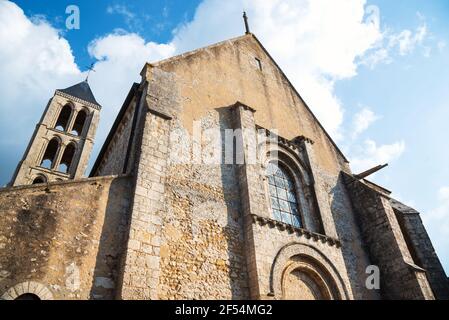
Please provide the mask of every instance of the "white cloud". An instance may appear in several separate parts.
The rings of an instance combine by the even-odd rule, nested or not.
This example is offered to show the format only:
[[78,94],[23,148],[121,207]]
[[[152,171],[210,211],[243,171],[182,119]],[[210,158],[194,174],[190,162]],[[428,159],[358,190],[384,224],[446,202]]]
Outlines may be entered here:
[[[16,4],[8,1],[0,1],[0,77],[0,122],[0,149],[16,149],[17,156],[22,154],[37,122],[40,118],[49,98],[53,95],[55,89],[64,88],[84,80],[85,74],[81,72],[76,64],[69,44],[58,31],[42,18],[28,18]],[[88,49],[90,54],[100,61],[95,64],[96,72],[91,74],[89,82],[97,99],[103,106],[100,124],[96,139],[95,149],[91,161],[102,144],[106,135],[109,130],[128,91],[134,81],[140,81],[140,72],[146,61],[157,60],[173,55],[175,50],[172,45],[145,42],[139,35],[120,32],[116,32],[91,42]],[[9,153],[1,152],[1,163],[10,163],[14,167],[19,159],[9,159]],[[5,167],[1,168],[13,172],[13,167]]]
[[135,16],[135,14],[129,9],[124,5],[114,4],[116,5],[109,5],[106,10],[108,14],[117,14],[121,15],[125,17],[125,19],[133,19]]
[[[81,73],[76,64],[69,44],[65,39],[60,37],[58,31],[41,18],[30,21],[19,7],[10,1],[0,1],[0,98],[0,115],[1,123],[0,130],[1,144],[6,143],[10,146],[19,144],[23,147],[30,136],[35,124],[40,117],[48,100],[56,89],[70,85],[80,77]],[[23,130],[14,130],[19,127]]]
[[422,218],[425,225],[431,237],[437,252],[441,255],[440,258],[447,263],[446,264],[445,267],[447,271],[449,267],[448,260],[449,262],[449,255],[447,249],[449,245],[449,186],[445,186],[440,188],[438,192],[438,200],[437,204],[434,209],[429,210],[429,211],[422,214]]
[[390,163],[390,162],[395,160],[401,156],[405,150],[405,141],[400,141],[390,144],[386,144],[378,146],[376,142],[370,139],[364,141],[364,146],[359,146],[357,150],[354,152],[352,157],[350,157],[351,165],[352,170],[357,173],[362,172],[380,164]]
[[146,42],[139,36],[135,34],[117,32],[95,40],[88,45],[88,53],[98,61],[95,65],[96,72],[90,75],[89,82],[94,93],[97,99],[103,106],[100,126],[97,135],[97,140],[96,149],[101,148],[101,143],[105,138],[133,82],[140,82],[140,73],[146,61],[156,61],[173,55],[175,50],[172,44],[159,44],[152,42]]
[[379,119],[379,115],[378,117],[370,108],[366,107],[364,107],[364,108],[353,116],[352,128],[351,129],[352,138],[354,139],[357,137],[366,130],[367,130],[372,123]]
[[[354,77],[357,73],[358,59],[383,38],[378,25],[364,20],[366,0],[339,1],[319,0],[303,0],[269,1],[245,0],[224,2],[217,0],[206,0],[200,4],[192,21],[179,27],[176,31],[173,42],[178,51],[190,50],[217,41],[242,34],[243,28],[241,17],[242,8],[247,9],[251,31],[255,32],[264,45],[276,60],[331,135],[335,138],[340,138],[344,112],[344,108],[334,92],[334,84],[336,80]],[[220,11],[220,15],[212,14]]]
[[126,5],[118,4],[113,4],[115,5],[110,5],[106,8],[106,12],[109,14],[115,14],[119,15],[123,17],[125,23],[130,30],[135,31],[140,31],[143,29],[143,25],[142,21],[138,15],[129,9]]
[[[139,81],[139,73],[145,62],[157,60],[185,51],[243,34],[242,9],[247,9],[251,28],[276,60],[331,135],[337,140],[343,137],[344,107],[333,90],[336,81],[353,77],[357,74],[357,68],[369,54],[376,50],[378,54],[371,57],[373,63],[385,60],[388,55],[382,51],[382,43],[385,37],[378,24],[365,20],[366,0],[333,1],[325,0],[273,0],[269,1],[243,0],[225,2],[218,0],[205,0],[199,5],[191,22],[181,25],[173,31],[173,40],[165,44],[147,42],[137,34],[118,31],[92,41],[88,49],[90,54],[100,61],[95,65],[96,72],[90,75],[90,83],[98,101],[104,106],[95,151],[100,147],[133,81]],[[0,1],[0,8],[0,59],[2,88],[1,113],[8,111],[10,117],[17,111],[8,104],[21,102],[21,112],[26,110],[28,118],[21,121],[32,127],[42,112],[42,108],[55,89],[67,86],[82,80],[83,76],[76,64],[69,44],[55,29],[42,19],[35,21],[26,17],[18,6],[8,1]],[[373,121],[375,116],[365,111],[356,121],[355,131],[358,135]],[[109,6],[107,12],[123,15],[128,20],[136,16],[126,6]],[[420,29],[416,34],[398,37],[398,42],[420,42],[425,37],[426,29]],[[374,157],[374,163],[389,146],[380,146],[375,153],[371,143],[365,155]],[[18,140],[21,145],[25,144],[32,129]],[[402,44],[404,51],[411,44]],[[23,97],[23,90],[27,90],[27,96]],[[3,136],[8,136],[6,131],[2,131]]]
[[394,34],[389,37],[389,42],[388,46],[391,48],[397,47],[400,55],[404,56],[411,53],[417,46],[422,44],[427,34],[427,26],[424,24],[417,28],[415,33],[409,30],[404,30],[398,34]]
[[361,59],[360,63],[367,66],[371,69],[373,69],[378,65],[382,63],[387,64],[389,64],[393,62],[392,56],[391,58],[388,48],[382,47],[380,49],[374,50],[369,54],[368,54]]
[[[360,64],[365,64],[372,67],[380,63],[391,63],[393,51],[402,56],[411,53],[418,47],[424,45],[428,32],[426,24],[422,23],[415,31],[405,30],[397,33],[381,31],[379,25],[365,20],[366,0],[337,1],[333,0],[273,0],[269,1],[247,0],[226,1],[216,0],[204,0],[199,6],[191,22],[181,25],[173,31],[173,40],[165,44],[147,42],[137,34],[121,32],[116,32],[94,40],[89,46],[89,53],[100,61],[95,65],[96,72],[91,75],[90,82],[97,99],[103,105],[102,118],[95,145],[96,151],[100,147],[133,81],[139,81],[139,73],[145,62],[157,60],[188,50],[197,48],[243,34],[242,9],[247,9],[251,28],[276,60],[326,128],[334,138],[342,138],[343,130],[344,106],[335,94],[334,86],[336,81],[354,77]],[[19,7],[12,2],[0,0],[0,103],[0,147],[3,151],[15,145],[22,152],[47,101],[57,88],[63,88],[82,80],[84,76],[76,64],[69,44],[60,33],[42,18],[27,18]],[[379,146],[371,139],[367,139],[350,157],[352,169],[357,172],[397,159],[405,150],[404,140]],[[449,204],[448,187],[440,189],[440,205],[423,217],[433,230],[439,230],[441,248],[448,245],[449,224],[448,219]],[[368,108],[354,117],[353,127],[357,136],[369,127],[377,116]],[[134,13],[124,6],[111,6],[106,10],[111,14],[121,14],[131,30],[140,27]],[[446,42],[440,41],[437,46],[442,51],[446,46]],[[1,162],[5,163],[6,152],[1,152]]]
[[361,58],[360,63],[367,66],[372,69],[379,64],[389,64],[393,62],[393,57],[397,55],[403,57],[412,53],[418,48],[422,48],[422,55],[429,58],[434,44],[427,41],[429,37],[428,28],[423,19],[420,18],[421,23],[414,32],[408,29],[403,30],[397,33],[387,29],[383,33],[382,41],[378,42],[376,47]]
[[[343,106],[334,93],[335,80],[353,77],[357,71],[357,58],[361,56],[381,38],[381,34],[376,24],[363,21],[365,0],[353,0],[341,2],[322,0],[303,0],[269,1],[245,0],[226,2],[215,0],[205,0],[199,6],[192,21],[177,28],[174,32],[174,40],[167,44],[147,43],[137,35],[117,33],[95,40],[89,47],[89,52],[96,58],[105,59],[96,65],[97,72],[91,76],[92,87],[99,100],[112,112],[120,104],[133,80],[138,79],[139,72],[145,61],[154,60],[187,50],[196,48],[242,34],[244,29],[241,17],[241,8],[248,8],[251,27],[278,62],[324,125],[334,138],[341,138],[341,127],[343,120]],[[38,30],[29,31],[29,36],[39,42],[43,61],[40,65],[43,70],[61,60],[60,68],[68,68],[75,75],[79,76],[80,72],[74,62],[69,44],[53,29],[47,23],[41,22],[48,32],[52,32],[53,41],[62,48],[52,48],[48,41],[42,41]],[[10,2],[2,2],[8,9],[21,12],[19,19],[14,19],[16,25],[21,21],[35,29],[40,27],[26,18],[18,7]],[[128,20],[136,16],[127,7],[116,5],[108,7],[107,12],[121,14]],[[51,75],[44,75],[53,80],[45,83],[50,90],[60,86],[65,82]],[[31,52],[24,47],[31,42],[24,40],[21,46],[8,46],[14,52]],[[26,69],[35,63],[34,50],[29,55],[30,61],[22,61],[21,66]],[[17,32],[8,32],[12,40],[21,37]],[[35,87],[36,95],[44,96],[43,91]],[[1,30],[17,30],[14,25]],[[27,76],[16,76],[21,82]],[[13,61],[12,56],[2,61]],[[1,50],[8,49],[3,44]],[[212,14],[220,11],[220,15]],[[44,61],[51,59],[49,64]],[[16,84],[14,88],[22,87]]]

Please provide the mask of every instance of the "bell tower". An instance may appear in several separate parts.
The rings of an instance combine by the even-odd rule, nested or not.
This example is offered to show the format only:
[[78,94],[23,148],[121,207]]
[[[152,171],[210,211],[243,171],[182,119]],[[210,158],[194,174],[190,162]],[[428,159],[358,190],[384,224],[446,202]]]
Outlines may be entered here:
[[95,99],[87,80],[65,89],[56,90],[54,95],[50,100],[34,132],[22,159],[19,163],[10,184],[12,186],[25,185],[80,178],[85,172],[93,145],[95,133],[99,122],[99,115],[101,107]]

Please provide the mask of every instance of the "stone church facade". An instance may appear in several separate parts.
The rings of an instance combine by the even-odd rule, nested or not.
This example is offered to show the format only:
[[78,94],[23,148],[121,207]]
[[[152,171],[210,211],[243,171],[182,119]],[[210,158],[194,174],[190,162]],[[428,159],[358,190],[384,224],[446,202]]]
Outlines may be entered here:
[[[249,34],[152,64],[147,63],[141,72],[142,82],[133,84],[88,177],[84,177],[101,111],[86,81],[56,92],[48,104],[9,186],[0,190],[0,297],[4,299],[361,299],[449,299],[449,283],[418,213],[413,209],[391,198],[388,190],[352,173],[347,160],[266,50],[253,34]],[[380,288],[370,288],[368,278],[379,270]]]

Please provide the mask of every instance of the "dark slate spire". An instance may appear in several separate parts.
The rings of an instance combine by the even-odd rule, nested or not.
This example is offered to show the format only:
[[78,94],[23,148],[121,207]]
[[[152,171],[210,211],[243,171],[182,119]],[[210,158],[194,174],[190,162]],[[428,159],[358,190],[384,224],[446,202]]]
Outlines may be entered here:
[[58,91],[62,92],[69,95],[100,106],[100,105],[96,100],[93,94],[87,81],[84,81],[72,86],[65,89],[59,89]]

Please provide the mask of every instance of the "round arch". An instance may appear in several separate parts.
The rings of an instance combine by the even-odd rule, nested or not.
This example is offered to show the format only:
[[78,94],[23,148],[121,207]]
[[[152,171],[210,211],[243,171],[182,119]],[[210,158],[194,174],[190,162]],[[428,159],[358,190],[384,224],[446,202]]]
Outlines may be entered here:
[[73,125],[71,129],[71,134],[78,135],[76,136],[80,136],[82,135],[87,122],[90,115],[89,111],[86,107],[82,107],[81,109],[76,112],[75,121],[74,119]]
[[39,166],[44,167],[51,170],[53,168],[54,164],[55,161],[60,150],[62,142],[62,140],[59,135],[53,135],[46,143],[42,157],[39,162]]
[[289,149],[284,147],[278,143],[269,142],[265,146],[265,154],[262,163],[263,168],[266,169],[269,162],[274,161],[281,161],[288,169],[292,174],[298,177],[298,173],[302,184],[308,187],[312,184],[308,170],[306,169],[307,167],[299,157],[298,155],[293,152]]
[[[301,209],[300,212],[301,217],[304,228],[317,233],[324,233],[324,229],[315,194],[313,182],[308,168],[300,158],[300,156],[290,149],[280,144],[270,142],[265,145],[265,154],[261,165],[266,172],[270,162],[279,162],[290,174],[294,181],[296,189],[296,196]],[[265,192],[269,200],[269,191],[267,186],[265,186]]]
[[32,182],[32,184],[36,184],[47,183],[48,181],[48,179],[46,175],[42,174],[37,174],[34,178]]
[[47,287],[42,284],[32,281],[26,281],[28,282],[23,282],[16,285],[12,287],[3,294],[0,298],[2,300],[14,300],[21,297],[25,295],[33,295],[37,297],[41,300],[54,300],[53,295],[51,291]]
[[300,283],[309,291],[310,295],[317,299],[345,300],[350,298],[347,290],[341,277],[336,268],[329,259],[317,249],[312,246],[300,243],[292,243],[283,247],[278,253],[273,263],[270,276],[270,287],[271,295],[276,299],[292,298],[292,293],[287,291],[286,285],[291,276],[300,278]]
[[67,131],[71,119],[74,113],[75,109],[75,105],[70,101],[66,103],[60,108],[58,116],[55,123],[54,128],[60,131]]
[[73,141],[70,141],[65,147],[63,150],[62,156],[59,164],[58,171],[66,173],[69,173],[72,167],[72,166],[78,147],[77,143]]

